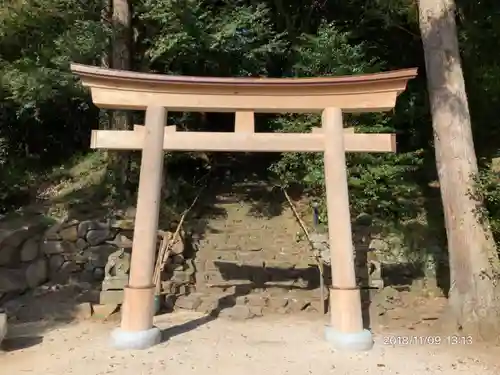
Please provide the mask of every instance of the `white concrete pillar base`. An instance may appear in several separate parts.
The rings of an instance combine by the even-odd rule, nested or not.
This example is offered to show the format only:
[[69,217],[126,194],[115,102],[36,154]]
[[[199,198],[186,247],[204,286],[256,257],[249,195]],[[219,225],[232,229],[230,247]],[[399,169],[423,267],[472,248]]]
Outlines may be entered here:
[[369,330],[363,330],[359,332],[351,333],[347,333],[334,330],[331,326],[326,326],[325,331],[325,336],[327,341],[332,344],[333,348],[339,350],[358,352],[361,351],[368,351],[372,349],[374,343],[373,339],[372,334]]
[[7,333],[7,314],[5,313],[0,313],[0,343],[2,342],[5,337]]
[[154,327],[148,330],[140,331],[125,331],[120,328],[113,330],[111,334],[111,346],[116,349],[123,350],[141,350],[149,348],[158,344],[161,342],[161,331],[158,327]]

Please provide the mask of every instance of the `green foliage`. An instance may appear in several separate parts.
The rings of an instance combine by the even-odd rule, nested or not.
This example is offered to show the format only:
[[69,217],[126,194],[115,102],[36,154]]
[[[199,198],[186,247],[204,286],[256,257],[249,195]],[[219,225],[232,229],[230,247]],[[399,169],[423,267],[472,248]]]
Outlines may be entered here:
[[477,193],[479,193],[485,204],[485,206],[482,211],[478,213],[480,219],[488,218],[488,223],[492,230],[496,243],[500,243],[500,175],[498,169],[497,161],[494,165],[488,165],[482,169],[477,179]]
[[350,39],[350,33],[341,30],[332,23],[323,22],[317,30],[317,35],[303,34],[299,37],[298,42],[295,47],[294,63],[291,70],[298,76],[333,76],[357,74],[380,71],[380,64],[377,66],[377,60],[373,58],[367,58],[365,51],[366,46],[363,42],[359,43],[352,43]]
[[[417,66],[420,73],[400,98],[395,113],[345,116],[345,125],[363,132],[396,132],[398,136],[398,154],[347,154],[350,201],[354,213],[367,212],[394,228],[396,222],[411,220],[436,208],[429,200],[427,184],[436,177],[429,110],[426,94],[425,72],[415,2],[410,0],[255,1],[235,0],[213,1],[191,0],[141,0],[133,2],[134,69],[170,74],[227,76],[324,76],[354,74]],[[103,2],[95,0],[0,0],[0,199],[6,209],[8,203],[19,204],[18,194],[30,195],[30,189],[44,170],[88,149],[90,129],[99,123],[99,113],[67,67],[71,61],[100,66],[112,33],[106,20],[101,19]],[[459,34],[478,154],[488,160],[497,153],[500,124],[496,113],[500,100],[500,73],[497,52],[500,47],[499,6],[496,2],[471,2],[457,0]],[[269,168],[272,177],[284,185],[300,184],[311,194],[324,201],[324,179],[321,155],[288,153],[280,156]],[[170,202],[194,185],[193,174],[201,175],[211,167],[214,157],[204,155],[208,160],[177,154],[169,157]],[[287,115],[276,117],[263,117],[264,127],[283,132],[307,131],[321,122],[317,115]],[[496,174],[485,168],[481,175],[481,186],[495,234],[500,230],[499,207]],[[200,115],[175,114],[171,121],[193,129],[232,125],[232,119],[218,114]],[[134,158],[131,180],[137,182],[137,166]]]
[[[351,209],[355,215],[363,212],[386,219],[398,220],[415,216],[420,209],[421,192],[417,183],[408,177],[422,166],[421,152],[408,152],[393,155],[347,154],[348,175]],[[367,58],[364,53],[366,45],[351,43],[349,34],[341,31],[332,23],[323,23],[318,30],[317,36],[303,35],[295,49],[296,62],[293,67],[293,73],[298,76],[314,76],[341,75],[365,73],[380,70],[376,60]],[[324,179],[322,154],[286,153],[271,168],[283,185],[295,184],[299,181],[315,195],[321,197],[322,219],[326,221],[324,198]],[[376,132],[393,131],[390,117],[385,115],[367,115],[363,116],[346,116],[346,123],[364,132]],[[282,116],[274,122],[276,128],[283,132],[309,132],[312,127],[321,124],[319,115]]]
[[144,39],[147,54],[154,69],[161,65],[163,73],[169,73],[197,75],[236,76],[266,75],[268,60],[279,57],[286,45],[285,34],[274,32],[269,16],[270,11],[265,4],[235,6],[231,4],[209,7],[201,0],[145,0],[140,18],[146,22],[152,22],[158,33]]
[[15,196],[22,186],[28,186],[32,177],[30,171],[37,173],[53,163],[63,160],[82,148],[82,138],[87,139],[96,111],[88,105],[88,100],[68,68],[71,61],[95,63],[106,45],[107,28],[100,22],[100,1],[54,0],[29,0],[25,1],[4,1],[0,10],[0,129],[2,165],[0,172],[0,187],[5,198],[11,194]]
[[33,116],[34,120],[41,121],[39,114],[41,105],[65,94],[81,94],[75,92],[75,78],[67,71],[70,61],[95,61],[106,45],[106,31],[99,19],[99,1],[83,3],[75,0],[55,0],[49,1],[31,0],[20,6],[6,7],[0,14],[1,23],[0,34],[1,51],[0,60],[2,87],[7,93],[7,98],[19,106],[17,113],[20,117],[27,111],[29,116]]

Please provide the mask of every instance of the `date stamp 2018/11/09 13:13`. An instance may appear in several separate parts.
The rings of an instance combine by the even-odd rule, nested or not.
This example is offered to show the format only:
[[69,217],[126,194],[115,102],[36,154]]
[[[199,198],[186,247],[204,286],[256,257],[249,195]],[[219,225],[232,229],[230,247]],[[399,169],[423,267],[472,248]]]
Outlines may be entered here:
[[472,337],[470,336],[451,335],[447,336],[431,335],[388,335],[383,337],[383,344],[386,345],[397,346],[402,345],[406,346],[411,345],[469,345],[473,343]]

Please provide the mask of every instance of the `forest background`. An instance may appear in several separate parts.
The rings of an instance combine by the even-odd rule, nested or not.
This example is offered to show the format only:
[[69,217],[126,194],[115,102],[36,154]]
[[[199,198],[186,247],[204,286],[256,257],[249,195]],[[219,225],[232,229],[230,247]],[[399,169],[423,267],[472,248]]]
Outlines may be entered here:
[[[410,0],[276,0],[262,1],[158,0],[116,1],[74,0],[3,0],[0,14],[0,210],[7,212],[37,200],[45,188],[65,179],[76,179],[96,168],[106,168],[96,188],[84,198],[86,202],[134,203],[137,189],[140,153],[108,154],[89,150],[91,128],[121,129],[143,123],[143,114],[100,111],[92,105],[89,94],[69,71],[70,62],[154,73],[206,76],[294,77],[345,75],[418,67],[419,75],[409,85],[392,113],[348,116],[345,124],[364,132],[393,132],[397,133],[398,153],[385,155],[348,154],[350,203],[353,215],[369,214],[387,234],[400,240],[408,252],[431,252],[434,261],[446,264],[446,240],[433,145],[433,134],[417,4]],[[500,3],[491,0],[474,2],[458,0],[456,18],[460,51],[471,115],[475,148],[479,163],[478,190],[485,200],[485,209],[496,241],[500,240],[500,190],[495,162],[498,152],[500,93]],[[195,181],[210,170],[215,177],[236,181],[247,178],[263,179],[274,185],[297,188],[319,202],[322,222],[327,220],[324,208],[324,179],[321,155],[288,153],[279,155],[216,155],[200,153],[167,154],[165,205],[178,213],[190,201],[197,187]],[[221,114],[172,113],[171,122],[188,129],[208,129],[216,131],[232,131],[233,115]],[[257,129],[285,132],[306,131],[320,122],[315,115],[266,116],[257,116]],[[74,165],[83,165],[74,176]]]

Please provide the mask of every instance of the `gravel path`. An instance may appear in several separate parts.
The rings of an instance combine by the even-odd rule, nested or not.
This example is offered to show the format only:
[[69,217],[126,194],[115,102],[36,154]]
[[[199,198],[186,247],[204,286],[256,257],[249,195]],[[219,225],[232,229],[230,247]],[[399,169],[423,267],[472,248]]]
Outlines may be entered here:
[[426,374],[469,374],[493,375],[500,373],[494,362],[500,355],[499,348],[491,348],[486,359],[481,358],[484,352],[474,347],[424,346],[389,347],[383,345],[383,336],[377,336],[375,348],[371,352],[358,354],[334,352],[322,338],[322,326],[321,321],[297,317],[255,319],[243,322],[235,322],[220,319],[209,321],[197,313],[177,313],[159,317],[157,323],[171,337],[164,343],[147,351],[125,352],[114,351],[107,346],[109,332],[117,323],[102,324],[86,322],[64,326],[44,333],[43,342],[30,348],[0,353],[0,366],[2,374],[93,375],[115,374],[124,375],[194,374],[207,375],[253,375],[264,374],[277,375],[336,374],[340,375],[381,374],[421,375]]

